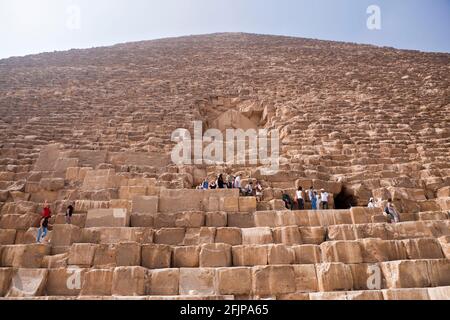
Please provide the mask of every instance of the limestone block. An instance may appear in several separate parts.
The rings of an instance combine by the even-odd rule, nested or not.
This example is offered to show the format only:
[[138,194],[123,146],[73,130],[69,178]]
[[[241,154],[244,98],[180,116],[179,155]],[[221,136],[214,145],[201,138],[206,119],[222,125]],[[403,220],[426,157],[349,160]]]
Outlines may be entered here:
[[383,274],[386,280],[387,288],[391,289],[404,288],[419,288],[431,286],[431,280],[427,268],[427,260],[404,260],[402,261],[393,261],[380,263]]
[[258,211],[254,213],[254,218],[256,227],[276,227],[278,226],[277,221],[277,211]]
[[408,259],[414,260],[415,259],[443,259],[444,257],[440,244],[438,240],[434,238],[419,238],[417,239],[412,239],[402,240],[403,243],[406,249]]
[[332,291],[341,291],[352,290],[353,282],[351,270],[349,266],[345,264],[341,263],[324,263],[316,265],[316,272],[318,280],[318,286],[319,290],[323,292]]
[[221,268],[217,269],[218,293],[226,295],[250,295],[252,288],[252,273],[251,268],[240,267],[242,268]]
[[0,268],[0,297],[4,297],[7,293],[9,289],[13,275],[13,269],[11,268]]
[[450,236],[442,236],[444,237],[440,237],[438,240],[440,244],[444,255],[446,259],[450,259]]
[[171,269],[167,269],[149,270],[148,275],[148,279],[147,294],[157,296],[159,295],[164,296],[178,295],[179,291],[179,285],[180,269]]
[[412,288],[410,289],[396,289],[382,290],[384,300],[429,300],[428,289],[424,288]]
[[112,268],[118,266],[141,266],[141,248],[140,244],[133,242],[124,243],[117,244],[104,244],[98,245],[95,252],[94,261],[94,266],[101,268]]
[[187,228],[186,230],[185,237],[183,241],[183,245],[198,245],[205,244],[214,243],[214,241],[216,233],[216,228],[208,227],[203,227],[201,228]]
[[64,253],[46,256],[44,256],[41,266],[41,268],[45,268],[49,269],[54,268],[60,268],[67,267],[68,259],[68,253],[66,252]]
[[293,266],[258,266],[252,268],[252,290],[253,294],[260,296],[266,296],[290,293],[296,292],[296,278]]
[[219,209],[220,211],[229,212],[239,212],[239,197],[224,197],[219,199]]
[[407,252],[405,247],[403,243],[398,241],[392,240],[370,239],[361,239],[359,241],[361,245],[363,257],[363,262],[370,263],[388,261],[399,260],[403,260],[407,259]]
[[184,212],[178,213],[176,214],[175,223],[174,227],[183,227],[192,228],[201,227],[205,225],[205,216],[204,212],[200,211],[190,211],[188,212]]
[[450,286],[445,286],[447,287],[428,288],[428,293],[430,300],[450,300]]
[[78,243],[72,245],[69,252],[68,261],[68,265],[75,265],[81,267],[85,267],[89,268],[93,265],[95,253],[97,246],[96,244],[84,243]]
[[69,246],[76,242],[80,242],[82,233],[82,229],[76,226],[72,225],[54,225],[52,233],[52,246]]
[[118,267],[114,269],[112,281],[112,287],[111,291],[112,295],[125,296],[141,296],[145,295],[146,289],[146,269],[142,267],[134,266],[136,267]]
[[65,183],[64,179],[60,178],[43,178],[40,182],[40,186],[43,190],[50,191],[58,191],[64,188]]
[[130,227],[130,214],[127,209],[117,208],[115,209],[90,209],[87,215],[85,227],[87,228],[96,227]]
[[356,207],[352,207],[350,210],[351,217],[353,225],[354,224],[356,224],[371,223],[372,219],[371,217],[374,216],[382,214],[382,209],[380,208],[374,208]]
[[313,265],[293,265],[294,273],[295,274],[296,292],[313,292],[318,291],[318,283],[315,266]]
[[184,246],[182,247],[173,247],[173,266],[177,268],[192,268],[199,267],[199,262],[200,246]]
[[50,246],[42,244],[27,244],[25,245],[12,245],[2,246],[1,255],[1,266],[5,267],[24,268],[40,268],[44,257],[45,256],[50,254]]
[[216,295],[216,284],[215,269],[209,268],[198,268],[192,269],[188,268],[180,269],[179,288],[179,295],[194,295],[198,296],[211,295]]
[[259,228],[248,228],[242,229],[242,244],[267,244],[275,242],[273,241],[272,232],[270,228],[265,227],[261,227]]
[[4,214],[0,216],[0,229],[4,229],[27,230],[33,227],[39,227],[39,223],[41,219],[38,214]]
[[54,268],[48,270],[48,277],[46,285],[46,295],[51,296],[77,296],[80,294],[81,288],[84,278],[84,276],[88,269],[75,268],[74,266],[69,268]]
[[8,293],[7,293],[6,297],[12,297],[16,298],[23,297],[29,297],[42,296],[44,293],[45,285],[47,280],[48,270],[44,269],[17,269],[14,273],[11,282],[11,286]]
[[299,228],[303,244],[314,244],[319,245],[323,242],[325,241],[326,233],[326,229],[323,227],[301,227]]
[[293,264],[295,261],[295,252],[292,248],[287,246],[283,244],[279,244],[275,245],[268,245],[268,264],[270,265]]
[[450,261],[446,259],[433,259],[429,260],[416,260],[419,261],[426,261],[428,265],[428,272],[431,282],[431,286],[433,287],[450,286]]
[[255,227],[254,214],[255,213],[228,213],[228,226],[231,227],[247,228],[251,228]]
[[86,272],[85,274],[80,295],[85,296],[111,296],[111,292],[114,272],[114,269],[97,269]]
[[293,251],[294,249],[295,257],[295,263],[298,264],[316,264],[321,263],[321,255],[320,246],[316,245],[299,245],[295,246],[292,246]]
[[142,213],[132,213],[130,216],[130,226],[133,227],[143,227],[148,228],[156,226],[154,222],[155,218],[156,217],[152,214]]
[[256,210],[257,202],[255,197],[239,197],[239,212],[255,212]]
[[229,244],[233,246],[242,244],[242,239],[241,228],[217,228],[216,233],[215,239],[214,243],[224,243]]
[[264,245],[244,245],[240,246],[232,246],[233,266],[245,266],[268,265],[268,247]]
[[15,243],[16,231],[15,229],[0,229],[0,245],[11,245]]
[[222,211],[217,211],[213,212],[207,212],[205,216],[206,221],[205,224],[208,227],[226,227],[227,225],[227,213]]
[[157,230],[154,237],[154,242],[157,244],[178,245],[182,245],[184,241],[185,233],[185,228],[164,228]]
[[158,201],[159,201],[158,197],[154,196],[137,196],[132,199],[132,212],[135,213],[141,213],[154,214],[158,212]]
[[232,246],[228,244],[220,243],[213,244],[202,244],[201,249],[199,256],[199,264],[201,268],[214,267],[228,267],[232,266],[232,257],[231,250]]
[[142,245],[142,266],[150,269],[154,269],[171,268],[171,264],[172,248],[168,245],[152,244]]
[[302,243],[302,241],[300,233],[299,228],[295,226],[291,226],[287,227],[280,227],[272,229],[273,239],[275,243],[280,243],[288,245],[297,245]]
[[323,262],[333,262],[354,263],[363,263],[363,257],[361,249],[359,242],[355,241],[328,241],[320,244],[321,253]]

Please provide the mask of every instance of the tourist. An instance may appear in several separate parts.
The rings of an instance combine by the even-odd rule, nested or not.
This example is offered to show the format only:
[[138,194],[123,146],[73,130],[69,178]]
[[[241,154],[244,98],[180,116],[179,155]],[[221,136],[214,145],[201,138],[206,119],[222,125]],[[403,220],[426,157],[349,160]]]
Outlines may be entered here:
[[234,182],[234,178],[233,176],[229,174],[227,177],[227,187],[228,189],[232,189],[233,187]]
[[72,204],[73,203],[70,203],[66,210],[65,218],[66,222],[66,224],[71,224],[71,219],[73,214],[74,208]]
[[47,201],[47,199],[44,204],[44,207],[42,213],[42,218],[40,222],[40,226],[38,230],[37,241],[37,243],[41,243],[42,239],[45,238],[48,232],[48,223],[51,216],[51,211]]
[[241,189],[241,179],[240,174],[238,174],[235,179],[234,184],[234,188],[239,189]]
[[328,199],[329,195],[328,192],[327,192],[323,189],[321,189],[321,201],[323,210],[325,210],[329,209],[328,203]]
[[375,205],[374,198],[370,198],[368,205],[368,208],[375,208]]
[[214,190],[217,189],[217,185],[215,181],[212,181],[210,184],[210,189]]
[[282,199],[285,204],[286,209],[293,210],[294,208],[294,204],[291,198],[287,193],[283,192]]
[[244,190],[244,196],[253,196],[253,183],[251,180],[246,186]]
[[224,189],[225,187],[224,178],[223,180],[223,176],[224,175],[220,174],[217,180],[217,187],[220,189]]
[[395,224],[400,222],[400,217],[393,203],[392,199],[388,199],[388,201],[384,211],[388,217],[390,221],[391,224],[392,222],[393,220]]
[[208,190],[209,188],[209,183],[207,178],[205,178],[202,184],[202,189],[204,190]]
[[255,189],[256,191],[256,198],[257,202],[261,202],[262,201],[263,193],[263,189],[259,181],[257,181]]
[[317,205],[318,200],[318,196],[316,191],[313,191],[313,193],[311,197],[310,198],[311,202],[312,210],[317,210],[318,206]]
[[312,202],[314,197],[314,190],[312,185],[308,191],[308,198],[310,202]]
[[296,192],[296,196],[295,199],[297,203],[298,207],[298,210],[304,210],[304,201],[303,192],[303,188],[300,186]]

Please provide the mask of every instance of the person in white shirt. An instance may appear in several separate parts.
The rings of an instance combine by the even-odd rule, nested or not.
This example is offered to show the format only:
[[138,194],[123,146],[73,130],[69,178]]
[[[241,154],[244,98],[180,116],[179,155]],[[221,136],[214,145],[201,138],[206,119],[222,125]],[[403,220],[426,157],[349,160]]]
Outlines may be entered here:
[[240,175],[237,175],[235,179],[234,186],[234,188],[239,189],[241,189],[241,179]]
[[328,203],[328,199],[329,195],[328,192],[326,192],[323,188],[321,191],[321,201],[323,210],[327,210],[329,208]]
[[370,198],[368,205],[368,208],[375,208],[375,205],[374,198]]
[[303,190],[301,186],[300,186],[296,192],[296,196],[295,200],[297,201],[299,211],[300,210],[304,210],[304,203]]
[[263,189],[259,181],[257,181],[256,188],[256,196],[257,202],[261,202],[262,200],[263,193]]

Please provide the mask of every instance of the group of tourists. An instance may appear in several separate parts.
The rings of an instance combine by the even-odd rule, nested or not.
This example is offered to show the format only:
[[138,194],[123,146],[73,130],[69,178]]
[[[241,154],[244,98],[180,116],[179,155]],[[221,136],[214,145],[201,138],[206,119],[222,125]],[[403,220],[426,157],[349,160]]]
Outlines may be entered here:
[[262,201],[263,189],[259,181],[257,181],[254,185],[253,181],[249,180],[245,187],[242,187],[241,177],[240,174],[234,176],[229,174],[224,178],[224,174],[219,174],[215,180],[209,181],[208,178],[205,178],[200,186],[197,187],[197,189],[202,190],[227,189],[239,189],[241,196],[255,196],[258,202]]
[[[387,218],[388,218],[389,222],[398,223],[400,222],[400,216],[391,198],[389,198],[384,208],[384,213]],[[368,208],[375,208],[376,204],[374,198],[370,198],[368,205]]]
[[325,210],[329,209],[329,193],[325,189],[321,189],[320,192],[316,190],[311,186],[310,189],[305,192],[300,185],[295,193],[295,196],[293,200],[286,192],[283,192],[282,199],[287,209],[292,210],[298,209],[299,210],[305,210],[305,202],[311,202],[311,210],[316,210],[321,209]]
[[[47,236],[48,232],[49,225],[49,221],[51,217],[52,213],[49,205],[47,199],[44,203],[43,209],[41,215],[41,219],[39,225],[36,242],[41,243],[43,239]],[[71,224],[71,219],[73,215],[74,209],[73,203],[71,203],[67,206],[65,214],[65,220],[66,224]]]

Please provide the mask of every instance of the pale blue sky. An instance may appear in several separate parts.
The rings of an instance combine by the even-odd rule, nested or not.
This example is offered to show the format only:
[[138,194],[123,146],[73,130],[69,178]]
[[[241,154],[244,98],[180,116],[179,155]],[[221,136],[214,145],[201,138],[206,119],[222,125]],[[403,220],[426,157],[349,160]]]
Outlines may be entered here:
[[[245,32],[297,36],[311,38],[372,44],[407,49],[427,51],[450,52],[450,0],[237,0],[0,0],[0,58],[50,51],[102,46],[125,42],[155,39],[164,37],[221,32]],[[366,12],[368,5],[378,5],[381,10],[381,30],[368,30],[366,23],[369,16]],[[72,19],[74,11],[67,11],[72,5],[80,9],[80,29],[67,27],[76,25],[76,19]]]

